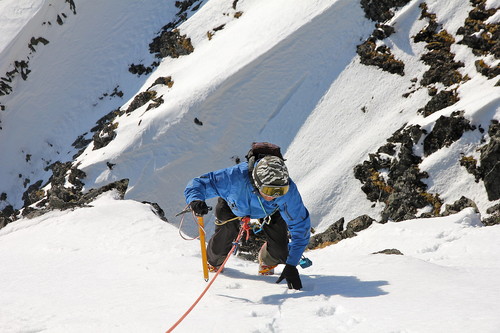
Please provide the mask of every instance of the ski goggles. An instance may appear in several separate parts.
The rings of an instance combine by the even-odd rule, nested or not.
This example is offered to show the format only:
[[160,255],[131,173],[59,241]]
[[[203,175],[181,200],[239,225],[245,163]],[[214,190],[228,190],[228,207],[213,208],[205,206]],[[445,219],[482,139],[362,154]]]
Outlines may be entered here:
[[267,196],[276,198],[284,195],[287,193],[289,189],[289,185],[278,186],[276,185],[262,185],[259,189],[259,191],[263,194]]

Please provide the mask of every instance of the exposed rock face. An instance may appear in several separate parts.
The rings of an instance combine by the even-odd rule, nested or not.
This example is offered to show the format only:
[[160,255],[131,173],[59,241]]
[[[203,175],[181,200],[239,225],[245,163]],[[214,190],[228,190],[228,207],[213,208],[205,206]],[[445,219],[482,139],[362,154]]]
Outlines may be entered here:
[[474,7],[471,11],[463,26],[458,29],[457,34],[464,36],[462,40],[458,43],[468,45],[473,51],[475,55],[479,56],[487,54],[493,54],[497,59],[500,58],[500,31],[498,23],[485,23],[488,19],[496,13],[498,9],[494,8],[486,9],[486,0],[470,0],[470,2]]
[[449,206],[449,204],[445,205],[445,209],[441,216],[447,216],[453,214],[455,214],[461,211],[466,208],[470,207],[474,208],[476,212],[480,212],[479,211],[476,205],[473,201],[463,196],[458,200]]
[[386,21],[390,19],[394,16],[394,12],[390,9],[403,6],[407,4],[410,0],[361,0],[361,6],[365,12],[365,16],[370,19],[377,22],[382,22]]
[[178,29],[164,31],[159,37],[156,37],[150,45],[150,52],[155,53],[158,58],[162,58],[167,57],[177,58],[183,55],[188,55],[194,51],[190,38],[186,37],[186,35],[181,35]]
[[[424,133],[419,126],[404,127],[394,133],[385,146],[380,147],[377,153],[369,155],[369,160],[357,165],[354,169],[354,175],[363,184],[361,188],[369,200],[375,202],[384,202],[387,206],[383,209],[381,222],[383,223],[389,220],[398,221],[415,218],[418,210],[425,207],[430,206],[435,215],[439,212],[442,203],[438,196],[426,192],[427,186],[421,180],[429,176],[425,173],[420,171],[418,167],[422,159],[413,153],[413,147]],[[395,153],[397,147],[399,152]]]
[[147,92],[142,92],[137,95],[129,106],[126,111],[126,113],[130,113],[137,109],[138,108],[144,105],[156,97],[156,91],[145,91]]
[[395,59],[390,50],[387,46],[377,46],[375,41],[375,37],[371,37],[366,41],[362,44],[357,46],[357,53],[360,57],[361,63],[369,66],[371,65],[376,66],[387,72],[394,74],[404,75],[404,64],[402,61]]
[[386,249],[381,251],[375,252],[372,254],[379,254],[396,255],[402,255],[404,254],[400,251],[396,249]]
[[488,199],[492,201],[495,200],[500,199],[500,125],[498,121],[492,121],[488,131],[490,141],[480,149],[481,154],[480,159],[481,166],[480,169],[481,174],[488,195]]
[[[458,95],[455,89],[450,91],[444,90],[439,92],[433,95],[430,101],[426,104],[424,108],[419,109],[417,112],[423,114],[424,118],[438,111],[454,104],[459,101]],[[434,89],[430,89],[430,94],[434,93]]]
[[498,204],[491,207],[487,210],[487,214],[491,214],[492,215],[488,217],[482,221],[484,225],[489,226],[496,225],[500,224],[500,204]]
[[468,172],[474,175],[477,182],[483,180],[488,197],[488,199],[492,201],[500,199],[500,123],[496,120],[492,120],[488,131],[489,141],[481,147],[479,149],[480,153],[479,166],[477,161],[471,156],[463,156],[460,161],[460,164],[466,168]]
[[326,230],[322,233],[312,236],[307,248],[310,249],[314,249],[323,247],[334,244],[344,239],[354,237],[358,234],[357,233],[369,227],[375,220],[370,217],[366,215],[362,215],[348,223],[346,228],[344,231],[344,218],[342,218],[333,224]]
[[462,112],[455,112],[449,117],[442,116],[438,118],[431,132],[426,137],[423,142],[424,150],[424,156],[428,156],[444,147],[449,147],[454,142],[461,138],[464,132],[475,129],[470,124],[470,122],[462,116]]

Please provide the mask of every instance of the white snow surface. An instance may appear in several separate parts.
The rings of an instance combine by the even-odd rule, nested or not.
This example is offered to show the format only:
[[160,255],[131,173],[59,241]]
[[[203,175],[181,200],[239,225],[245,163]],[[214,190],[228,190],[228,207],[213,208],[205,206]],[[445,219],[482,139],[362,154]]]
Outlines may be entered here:
[[[357,236],[321,250],[310,251],[305,254],[313,261],[313,266],[300,270],[303,286],[302,291],[288,290],[285,284],[274,284],[278,276],[256,276],[257,264],[231,256],[224,270],[194,309],[176,328],[175,332],[478,332],[497,332],[500,325],[497,310],[500,291],[496,282],[500,273],[499,250],[500,226],[481,227],[478,215],[469,208],[449,217],[413,220],[397,223],[375,224]],[[147,205],[129,200],[117,200],[107,193],[94,202],[92,208],[82,208],[69,212],[54,212],[38,218],[11,223],[0,231],[0,264],[2,268],[0,332],[165,332],[186,312],[206,287],[202,272],[198,240],[186,241],[180,238],[176,227],[159,219]],[[398,248],[404,255],[371,254],[380,250]],[[188,216],[186,223],[195,224]]]
[[[93,151],[92,143],[78,159],[80,169],[86,171],[86,190],[124,178],[131,179],[125,200],[117,200],[114,193],[106,193],[88,207],[15,221],[0,230],[0,332],[163,332],[173,325],[207,286],[202,276],[198,241],[185,241],[178,234],[179,219],[173,216],[184,207],[183,188],[192,177],[234,164],[234,156],[243,157],[252,141],[270,141],[282,146],[291,176],[296,181],[318,232],[343,216],[347,221],[365,213],[376,218],[383,208],[366,200],[352,169],[379,148],[392,133],[408,122],[430,130],[435,119],[461,109],[472,124],[488,129],[490,119],[500,120],[500,88],[474,70],[475,57],[467,47],[453,44],[453,53],[467,65],[459,70],[471,79],[457,88],[461,101],[426,118],[416,113],[430,98],[425,88],[418,89],[407,98],[401,96],[413,89],[412,78],[420,78],[427,67],[419,60],[424,50],[423,43],[414,44],[412,38],[427,22],[419,19],[421,0],[410,0],[391,20],[397,31],[386,40],[396,58],[405,62],[405,77],[361,65],[355,49],[374,30],[374,23],[365,18],[359,3],[348,0],[239,0],[234,10],[232,1],[208,0],[179,27],[193,41],[194,53],[174,59],[166,57],[151,75],[135,76],[127,71],[130,63],[149,65],[155,60],[147,48],[153,37],[176,16],[175,1],[75,0],[75,15],[67,2],[51,0],[0,0],[0,75],[14,69],[14,61],[28,61],[30,72],[26,81],[18,75],[10,82],[14,92],[0,98],[5,110],[0,112],[0,192],[8,195],[0,205],[22,206],[22,195],[28,185],[51,175],[42,169],[56,161],[70,161],[77,150],[71,145],[80,134],[89,138],[97,120],[116,108],[126,109],[136,94],[149,88],[158,77],[173,76],[173,88],[158,85],[153,88],[166,101],[159,107],[146,112],[147,105],[117,119],[117,137],[106,147]],[[299,292],[274,283],[277,276],[257,277],[257,264],[233,256],[202,300],[174,331],[190,332],[499,332],[500,226],[484,227],[479,220],[494,203],[488,200],[483,185],[458,164],[460,154],[477,156],[473,143],[478,141],[479,131],[471,131],[446,148],[424,158],[421,169],[429,173],[429,193],[437,193],[448,204],[465,195],[476,202],[481,214],[468,210],[446,217],[377,224],[338,244],[305,253],[315,264],[304,270],[299,267],[304,288]],[[462,0],[427,0],[429,9],[452,35],[462,25],[472,4]],[[170,222],[159,219],[142,200],[159,203]],[[183,230],[188,236],[196,235],[196,225],[188,215]],[[28,48],[31,37],[44,37],[50,43],[34,45],[35,53]],[[372,254],[393,247],[405,255]],[[206,217],[208,235],[213,231],[213,215]],[[124,93],[123,98],[109,96],[116,88]],[[224,25],[209,41],[207,32]],[[498,0],[488,0],[489,8],[498,7]],[[195,117],[204,122],[202,127],[192,122]],[[487,61],[493,66],[499,63],[490,57]],[[244,12],[240,18],[233,17],[236,11]],[[64,24],[55,21],[59,14]]]

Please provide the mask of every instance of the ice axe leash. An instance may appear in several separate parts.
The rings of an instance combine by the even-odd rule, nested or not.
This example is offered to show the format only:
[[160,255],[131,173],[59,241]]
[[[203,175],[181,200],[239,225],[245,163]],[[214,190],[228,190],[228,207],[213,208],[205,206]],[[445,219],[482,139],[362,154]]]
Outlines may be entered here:
[[[214,282],[218,276],[222,271],[224,267],[231,255],[237,251],[240,242],[243,235],[245,232],[247,241],[249,237],[249,232],[251,229],[248,224],[250,220],[249,216],[241,219],[242,223],[240,230],[236,239],[233,243],[233,245],[231,249],[227,255],[225,259],[217,271],[215,275],[210,281],[206,287],[203,291],[195,301],[188,309],[178,320],[177,322],[166,331],[166,333],[169,333],[173,331],[187,316],[190,313],[203,297]],[[207,266],[206,261],[203,266]]]
[[[179,227],[179,235],[185,240],[194,240],[199,238],[200,242],[201,256],[202,262],[203,276],[206,282],[208,282],[208,269],[207,262],[208,264],[206,249],[206,243],[205,245],[206,237],[205,238],[206,233],[204,227],[204,219],[202,215],[198,215],[193,212],[191,208],[187,205],[184,210],[174,216],[177,216],[183,215]],[[192,212],[198,226],[199,236],[194,238],[188,238],[183,235],[181,230],[184,222],[184,214],[189,213],[187,212]],[[208,210],[212,210],[212,207],[208,207]]]

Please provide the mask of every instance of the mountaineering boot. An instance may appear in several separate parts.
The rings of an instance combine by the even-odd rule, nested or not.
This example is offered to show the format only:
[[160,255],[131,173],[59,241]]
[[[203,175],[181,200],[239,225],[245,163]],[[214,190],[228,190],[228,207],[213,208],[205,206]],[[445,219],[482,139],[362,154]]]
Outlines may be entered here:
[[[208,268],[209,272],[215,273],[219,270],[220,266],[214,266],[209,263],[207,263]],[[221,274],[223,271],[224,270],[221,270]]]
[[267,243],[268,242],[264,243],[259,251],[258,258],[259,266],[258,275],[273,275],[274,273],[274,268],[278,265],[268,265],[264,262],[264,258],[268,257],[269,255],[267,252]]

